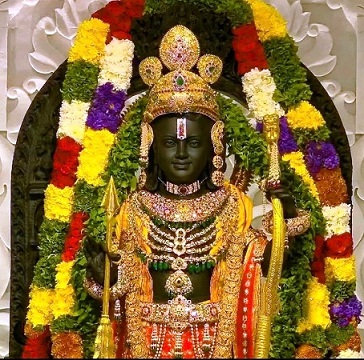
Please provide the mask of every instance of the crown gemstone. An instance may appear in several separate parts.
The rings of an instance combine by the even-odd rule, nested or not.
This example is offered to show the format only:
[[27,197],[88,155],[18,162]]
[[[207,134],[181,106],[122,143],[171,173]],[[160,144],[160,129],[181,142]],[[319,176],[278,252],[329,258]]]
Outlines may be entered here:
[[178,86],[180,87],[183,86],[185,82],[184,78],[180,75],[179,75],[176,80],[177,87]]

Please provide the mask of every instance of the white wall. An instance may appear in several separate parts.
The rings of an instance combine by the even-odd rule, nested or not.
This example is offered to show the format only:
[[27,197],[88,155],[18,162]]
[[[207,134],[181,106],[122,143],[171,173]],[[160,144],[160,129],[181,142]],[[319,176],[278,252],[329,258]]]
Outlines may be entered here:
[[[0,0],[0,243],[0,359],[8,355],[9,311],[10,247],[10,177],[14,148],[21,123],[25,113],[35,95],[55,69],[65,60],[78,24],[96,10],[106,4],[108,0]],[[278,8],[288,21],[289,30],[299,46],[299,54],[303,63],[318,77],[332,98],[340,114],[348,136],[352,152],[354,169],[353,178],[353,202],[354,206],[353,223],[353,233],[357,262],[358,296],[364,300],[364,228],[361,224],[363,220],[364,204],[364,161],[364,101],[355,101],[364,98],[364,0],[266,0]]]

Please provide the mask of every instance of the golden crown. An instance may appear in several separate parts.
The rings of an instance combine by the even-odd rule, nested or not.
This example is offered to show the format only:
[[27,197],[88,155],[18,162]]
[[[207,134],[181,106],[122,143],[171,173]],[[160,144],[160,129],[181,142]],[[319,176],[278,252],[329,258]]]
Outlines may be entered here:
[[[208,85],[217,81],[221,74],[222,70],[222,62],[220,58],[214,55],[207,54],[200,57],[200,48],[198,40],[191,30],[181,25],[177,25],[172,28],[164,35],[159,48],[159,52],[161,61],[156,57],[149,57],[143,60],[139,66],[140,75],[143,81],[148,85],[152,87],[150,91],[148,103],[144,115],[144,120],[149,123],[159,116],[171,113],[181,113],[191,112],[203,114],[215,121],[219,120],[219,110],[216,98],[216,92]],[[162,75],[163,63],[172,72]],[[200,76],[190,71],[196,64]]]

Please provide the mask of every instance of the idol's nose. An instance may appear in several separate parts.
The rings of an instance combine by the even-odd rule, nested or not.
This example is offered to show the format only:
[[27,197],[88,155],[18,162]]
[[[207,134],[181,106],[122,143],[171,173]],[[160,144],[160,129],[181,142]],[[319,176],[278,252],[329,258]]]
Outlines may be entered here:
[[175,157],[178,159],[184,159],[188,157],[187,148],[187,144],[185,140],[179,140],[177,143],[177,149]]

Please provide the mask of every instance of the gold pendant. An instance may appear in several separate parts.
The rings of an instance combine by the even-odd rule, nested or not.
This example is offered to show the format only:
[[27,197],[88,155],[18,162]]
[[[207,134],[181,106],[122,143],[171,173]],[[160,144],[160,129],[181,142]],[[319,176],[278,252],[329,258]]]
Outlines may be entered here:
[[184,296],[191,293],[193,290],[192,282],[187,274],[180,270],[178,270],[169,276],[166,282],[165,287],[166,292],[171,296],[176,297],[174,296],[182,295]]

